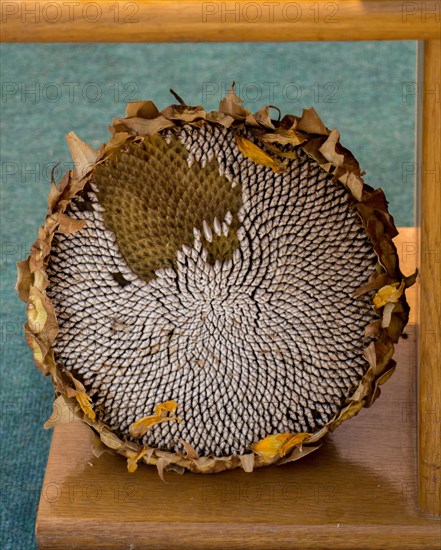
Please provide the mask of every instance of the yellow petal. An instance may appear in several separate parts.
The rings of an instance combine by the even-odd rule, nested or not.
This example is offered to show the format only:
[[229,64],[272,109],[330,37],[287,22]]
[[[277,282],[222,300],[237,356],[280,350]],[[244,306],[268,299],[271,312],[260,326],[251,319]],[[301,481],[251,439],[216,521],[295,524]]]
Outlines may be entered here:
[[174,413],[179,405],[175,401],[171,400],[155,406],[155,414],[139,419],[132,424],[129,428],[130,435],[133,437],[138,438],[142,437],[150,428],[159,423],[169,421],[181,421],[181,419],[173,415],[167,416],[168,413]]
[[170,412],[174,413],[178,407],[178,405],[176,401],[172,400],[165,402],[155,406],[155,415],[160,416],[164,416],[169,412]]
[[258,164],[269,167],[276,173],[281,172],[283,166],[275,159],[274,159],[253,143],[240,135],[236,134],[235,137],[239,150],[243,156]]
[[75,396],[81,408],[86,415],[93,421],[95,421],[96,415],[90,403],[91,403],[91,398],[85,392],[81,391],[79,391]]
[[304,432],[292,436],[292,437],[284,442],[280,450],[280,456],[282,457],[286,455],[296,446],[300,444],[305,440],[309,438],[312,434]]
[[129,457],[127,460],[127,468],[130,473],[132,473],[136,471],[138,467],[138,462],[147,452],[147,450],[144,446],[139,453],[134,457]]
[[300,433],[296,434],[286,433],[281,433],[268,436],[261,440],[251,446],[252,451],[265,459],[269,460],[273,458],[278,454],[282,457],[286,455],[290,450],[301,443],[306,439],[312,435],[308,433]]
[[390,285],[386,285],[381,288],[373,298],[373,302],[376,308],[379,308],[383,306],[387,303],[393,303],[397,302],[400,297],[403,293],[404,289],[404,279],[401,283],[395,282]]

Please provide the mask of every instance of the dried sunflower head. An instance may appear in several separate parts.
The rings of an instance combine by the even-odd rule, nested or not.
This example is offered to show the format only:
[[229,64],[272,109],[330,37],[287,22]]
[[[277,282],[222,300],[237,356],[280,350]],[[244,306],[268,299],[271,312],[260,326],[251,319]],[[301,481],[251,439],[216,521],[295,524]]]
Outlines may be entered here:
[[296,460],[316,448],[321,437],[374,400],[393,369],[392,350],[407,321],[408,309],[403,290],[414,281],[401,275],[392,238],[397,234],[382,191],[365,186],[357,161],[339,142],[338,131],[328,131],[313,109],[274,122],[266,107],[254,115],[243,107],[232,89],[217,112],[206,113],[201,106],[173,105],[159,112],[151,102],[129,103],[125,119],[114,120],[110,142],[95,151],[70,133],[68,141],[76,166],[50,191],[48,216],[28,259],[19,264],[18,292],[28,304],[27,337],[39,368],[51,375],[58,393],[57,406],[71,411],[93,428],[102,444],[127,457],[129,470],[134,472],[139,461],[196,472],[215,472],[239,466],[246,470],[280,461]]

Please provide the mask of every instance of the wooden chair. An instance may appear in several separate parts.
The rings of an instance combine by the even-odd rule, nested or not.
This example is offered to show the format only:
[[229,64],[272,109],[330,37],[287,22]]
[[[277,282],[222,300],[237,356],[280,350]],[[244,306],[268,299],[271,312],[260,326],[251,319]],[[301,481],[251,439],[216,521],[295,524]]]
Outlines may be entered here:
[[[97,0],[85,15],[69,11],[64,1],[2,2],[3,42],[177,42],[389,40],[418,40],[417,159],[417,227],[402,229],[396,243],[402,255],[403,271],[409,275],[417,264],[420,268],[419,295],[414,289],[408,294],[414,313],[407,331],[410,337],[400,343],[397,353],[398,369],[371,410],[363,411],[329,438],[321,450],[295,464],[258,470],[251,475],[240,471],[209,476],[167,474],[167,485],[160,481],[154,469],[143,467],[130,476],[122,459],[105,455],[96,460],[91,453],[86,426],[76,423],[59,426],[55,430],[37,517],[37,537],[40,548],[294,548],[439,548],[441,537],[441,296],[441,116],[440,100],[441,56],[441,1],[345,1],[249,2],[243,0],[222,2],[172,1],[109,2]],[[81,2],[78,11],[92,3]]]

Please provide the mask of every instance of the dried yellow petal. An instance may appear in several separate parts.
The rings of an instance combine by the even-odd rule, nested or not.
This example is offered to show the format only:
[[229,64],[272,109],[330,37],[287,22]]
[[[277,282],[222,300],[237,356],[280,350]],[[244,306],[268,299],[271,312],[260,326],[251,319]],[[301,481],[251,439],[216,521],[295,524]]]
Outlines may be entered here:
[[274,159],[253,143],[240,135],[236,134],[235,139],[238,147],[243,156],[258,164],[269,167],[276,173],[281,172],[283,167],[280,162]]
[[132,473],[136,471],[138,467],[138,462],[142,457],[146,455],[147,451],[147,450],[144,446],[139,453],[133,457],[129,457],[127,460],[127,468],[130,473]]
[[[181,421],[181,419],[173,415],[179,405],[173,399],[155,406],[155,414],[144,417],[136,421],[130,426],[129,431],[132,437],[139,438],[143,436],[150,428],[159,423],[169,421]],[[171,416],[167,416],[168,412],[173,414]]]
[[285,456],[289,451],[311,436],[311,434],[304,432],[296,434],[286,433],[275,434],[268,436],[261,440],[251,446],[252,451],[265,459],[270,460],[274,458],[277,454],[281,457]]
[[171,401],[164,402],[160,404],[155,406],[155,415],[160,416],[162,416],[169,412],[173,413],[177,410],[178,406],[178,404],[173,400],[169,400]]
[[309,438],[313,434],[302,432],[294,435],[283,443],[279,453],[281,457],[286,455],[296,446],[300,444],[305,440]]
[[401,283],[395,282],[390,285],[386,285],[381,288],[374,297],[373,302],[376,308],[380,308],[388,303],[396,303],[400,297],[403,293],[404,289],[404,280],[402,280]]
[[83,391],[79,391],[75,396],[81,408],[86,415],[93,421],[95,421],[96,415],[91,405],[91,398]]

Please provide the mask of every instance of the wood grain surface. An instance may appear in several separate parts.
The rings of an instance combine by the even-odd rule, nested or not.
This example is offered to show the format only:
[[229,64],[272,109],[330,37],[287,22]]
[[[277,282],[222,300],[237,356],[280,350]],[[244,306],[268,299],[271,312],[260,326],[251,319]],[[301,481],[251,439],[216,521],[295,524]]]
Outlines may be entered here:
[[440,496],[441,484],[441,83],[441,40],[424,42],[424,67],[423,80],[420,84],[419,102],[422,106],[422,162],[420,167],[421,241],[419,246],[421,270],[419,359],[419,498],[421,507],[430,514],[441,516],[441,500]]
[[367,40],[440,39],[440,0],[416,1],[386,0],[292,1],[282,0],[275,2],[250,2],[246,0],[230,0],[223,2],[208,2],[196,0],[130,0],[120,1],[104,0],[72,2],[61,0],[2,0],[1,5],[2,26],[1,39],[6,42],[177,42],[280,41]]
[[[127,472],[125,459],[107,454],[96,459],[92,454],[89,428],[78,422],[58,426],[55,430],[38,512],[36,531],[40,549],[68,548],[129,549],[166,548],[210,549],[355,548],[438,549],[441,538],[441,522],[419,513],[417,479],[416,324],[409,324],[406,330],[407,337],[399,343],[396,355],[398,366],[394,375],[383,387],[382,394],[370,409],[363,409],[358,416],[345,423],[332,434],[318,451],[295,463],[259,469],[250,474],[239,471],[208,475],[166,473],[166,483],[160,480],[155,468],[142,465],[133,475]],[[408,275],[414,270],[417,257],[415,229],[401,229],[396,244],[402,259],[402,270]],[[415,310],[416,291],[408,290],[408,301]]]

